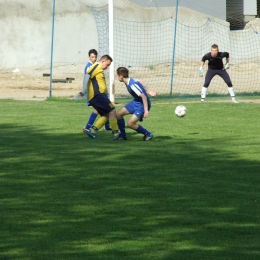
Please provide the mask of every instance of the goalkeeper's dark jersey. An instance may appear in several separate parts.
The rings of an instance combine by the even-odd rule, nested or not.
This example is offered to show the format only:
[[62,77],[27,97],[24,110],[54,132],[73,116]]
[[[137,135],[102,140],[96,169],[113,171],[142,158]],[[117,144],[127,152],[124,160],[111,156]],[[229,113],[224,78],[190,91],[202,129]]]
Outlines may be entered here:
[[217,56],[216,57],[212,57],[211,53],[208,53],[203,56],[202,60],[204,63],[207,59],[208,61],[208,68],[215,70],[221,70],[225,67],[224,66],[222,59],[225,58],[229,58],[229,53],[227,52],[218,52]]

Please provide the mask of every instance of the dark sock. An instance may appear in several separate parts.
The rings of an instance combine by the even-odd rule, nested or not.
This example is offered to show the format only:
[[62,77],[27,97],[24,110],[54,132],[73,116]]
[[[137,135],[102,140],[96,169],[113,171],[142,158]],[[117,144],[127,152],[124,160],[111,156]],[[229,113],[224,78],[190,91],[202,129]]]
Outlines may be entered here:
[[108,120],[105,125],[105,129],[107,130],[111,130],[111,128]]
[[145,135],[147,134],[150,135],[151,133],[140,125],[138,125],[138,127],[136,131],[139,133],[141,133]]
[[87,129],[91,128],[91,127],[94,123],[98,115],[99,114],[97,114],[93,112],[92,113],[90,116],[85,128]]
[[124,118],[121,119],[116,122],[118,122],[118,126],[122,136],[125,137],[126,137],[125,127],[125,123]]

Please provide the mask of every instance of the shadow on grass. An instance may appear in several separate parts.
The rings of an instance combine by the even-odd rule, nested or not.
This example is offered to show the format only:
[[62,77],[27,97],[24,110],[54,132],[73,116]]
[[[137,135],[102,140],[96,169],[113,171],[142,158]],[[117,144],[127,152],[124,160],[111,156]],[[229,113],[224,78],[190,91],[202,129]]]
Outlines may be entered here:
[[[203,141],[205,146],[199,141],[181,140],[171,136],[159,136],[149,142],[140,142],[141,136],[129,133],[129,141],[113,142],[109,133],[101,132],[97,141],[92,140],[83,134],[51,134],[31,128],[7,125],[1,125],[1,147],[0,156],[1,182],[0,193],[1,225],[0,232],[1,244],[0,259],[112,259],[150,259],[166,260],[175,259],[259,259],[260,254],[259,201],[259,177],[260,167],[259,162],[240,160],[236,158],[236,154],[225,153],[206,145],[208,140]],[[210,140],[227,145],[229,140]]]

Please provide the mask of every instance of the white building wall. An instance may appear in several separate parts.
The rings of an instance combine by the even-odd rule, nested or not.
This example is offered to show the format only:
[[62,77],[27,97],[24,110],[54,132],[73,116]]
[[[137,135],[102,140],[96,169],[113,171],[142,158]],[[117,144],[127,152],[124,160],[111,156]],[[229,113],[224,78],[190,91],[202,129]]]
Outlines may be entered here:
[[[30,66],[38,64],[45,65],[50,63],[51,42],[52,14],[52,0],[0,0],[0,69]],[[53,62],[58,62],[85,63],[88,59],[88,50],[92,48],[97,48],[98,44],[95,22],[91,13],[87,6],[76,0],[56,0],[56,5],[54,41],[54,53]],[[87,3],[94,2],[96,5],[96,1],[84,1]],[[99,4],[103,2],[99,0]]]
[[257,15],[257,0],[244,0],[244,7],[243,9],[244,15],[251,15],[249,16],[254,15],[252,16],[256,15]]
[[[199,0],[179,0],[178,2],[180,6],[183,6],[188,8],[193,9],[199,12],[225,20],[226,18],[226,0],[205,0],[207,1]],[[177,1],[175,0],[129,0],[144,7],[169,7],[176,6]]]

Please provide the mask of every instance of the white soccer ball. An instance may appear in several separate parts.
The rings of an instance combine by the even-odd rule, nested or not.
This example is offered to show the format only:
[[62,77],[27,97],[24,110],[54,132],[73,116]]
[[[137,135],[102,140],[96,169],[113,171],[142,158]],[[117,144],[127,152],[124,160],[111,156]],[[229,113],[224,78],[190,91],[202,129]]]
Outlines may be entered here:
[[187,110],[185,106],[181,105],[180,105],[176,107],[175,110],[175,115],[179,117],[183,117],[187,114]]

